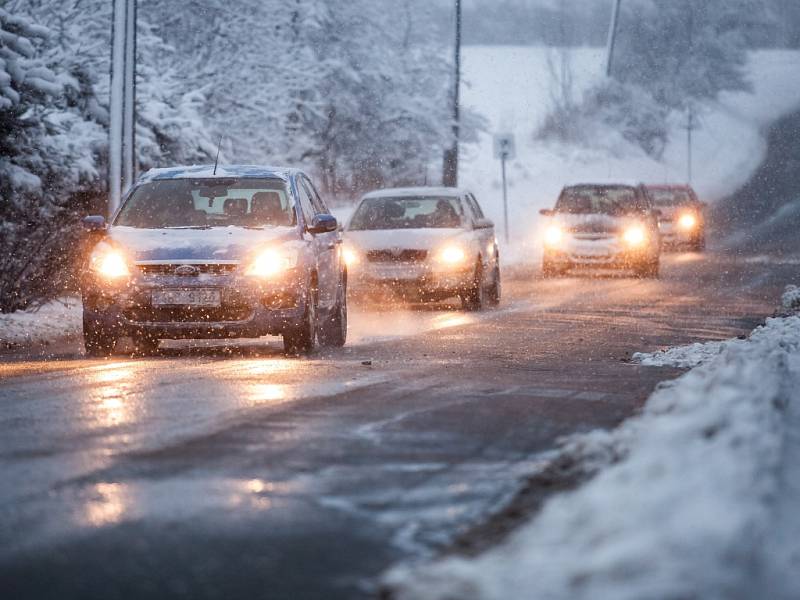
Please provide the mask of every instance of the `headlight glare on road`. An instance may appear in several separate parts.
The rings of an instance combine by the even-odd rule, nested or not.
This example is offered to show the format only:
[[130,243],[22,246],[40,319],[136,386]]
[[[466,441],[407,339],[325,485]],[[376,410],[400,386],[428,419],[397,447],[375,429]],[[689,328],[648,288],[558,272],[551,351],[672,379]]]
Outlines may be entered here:
[[130,277],[130,270],[128,266],[127,260],[123,253],[111,247],[105,243],[101,243],[92,254],[90,261],[92,270],[99,275],[108,280],[117,280]]
[[562,243],[564,235],[563,230],[560,226],[556,225],[549,225],[545,231],[544,238],[545,245],[549,247],[558,247]]
[[695,228],[697,224],[697,219],[695,215],[690,213],[683,213],[679,218],[678,223],[681,229],[687,230],[691,230]]
[[246,272],[247,275],[261,278],[270,278],[278,276],[291,269],[297,266],[298,258],[298,253],[295,249],[281,248],[268,248],[260,252],[250,264]]
[[630,247],[635,247],[643,245],[647,239],[647,235],[645,229],[637,224],[626,229],[623,235],[624,240]]
[[466,257],[464,250],[460,247],[456,245],[451,245],[443,248],[438,255],[439,262],[449,265],[455,265],[463,263]]

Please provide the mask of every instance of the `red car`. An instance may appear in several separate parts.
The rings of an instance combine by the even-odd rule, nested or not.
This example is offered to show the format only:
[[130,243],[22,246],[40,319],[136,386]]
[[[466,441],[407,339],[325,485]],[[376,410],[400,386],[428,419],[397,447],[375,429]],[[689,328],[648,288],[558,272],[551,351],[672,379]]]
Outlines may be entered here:
[[646,187],[647,193],[654,207],[660,211],[659,226],[664,246],[671,247],[687,247],[696,251],[705,250],[706,240],[705,203],[699,201],[695,192],[690,185],[653,185]]

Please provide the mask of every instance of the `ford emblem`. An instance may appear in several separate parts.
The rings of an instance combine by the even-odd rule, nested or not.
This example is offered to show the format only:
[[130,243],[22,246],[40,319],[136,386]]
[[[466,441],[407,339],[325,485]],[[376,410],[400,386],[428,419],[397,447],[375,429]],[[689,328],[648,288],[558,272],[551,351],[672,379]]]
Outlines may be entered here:
[[175,268],[175,275],[180,276],[195,276],[199,275],[200,271],[198,267],[191,265],[181,265]]

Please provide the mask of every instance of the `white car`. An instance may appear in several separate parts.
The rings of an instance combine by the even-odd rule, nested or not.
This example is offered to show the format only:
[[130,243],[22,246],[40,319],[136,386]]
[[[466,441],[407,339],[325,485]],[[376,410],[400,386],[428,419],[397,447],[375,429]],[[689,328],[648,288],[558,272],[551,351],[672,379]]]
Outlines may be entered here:
[[639,277],[658,278],[661,249],[661,238],[658,225],[659,211],[653,207],[643,185],[613,184],[581,184],[564,187],[554,209],[540,211],[542,215],[551,218],[544,235],[543,274],[547,277],[560,275],[573,268],[632,269]]
[[345,230],[344,256],[348,269],[349,282],[353,289],[367,292],[388,288],[411,301],[437,301],[456,296],[460,297],[465,308],[475,310],[499,303],[501,291],[500,263],[493,223],[485,217],[473,194],[462,188],[418,188],[388,189],[369,193],[361,199]]

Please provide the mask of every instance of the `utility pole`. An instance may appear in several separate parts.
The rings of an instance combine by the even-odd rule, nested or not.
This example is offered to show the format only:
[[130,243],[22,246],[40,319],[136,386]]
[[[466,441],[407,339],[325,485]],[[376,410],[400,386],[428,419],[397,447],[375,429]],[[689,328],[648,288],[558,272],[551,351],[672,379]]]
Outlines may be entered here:
[[607,46],[606,76],[611,77],[612,73],[614,49],[615,49],[618,27],[619,15],[621,0],[613,0],[613,9],[611,22],[609,30]]
[[455,48],[454,53],[455,73],[452,97],[453,140],[451,148],[447,149],[444,154],[442,178],[442,184],[447,187],[456,187],[458,183],[459,146],[460,130],[460,95],[461,61],[462,15],[462,0],[456,0],[455,7]]
[[113,0],[110,80],[109,127],[108,216],[113,216],[120,204],[122,196],[132,185],[136,175],[135,134],[135,86],[136,64],[136,26],[137,0]]
[[[694,115],[693,104],[690,97],[687,108],[688,115],[687,124],[687,183],[691,185],[693,176],[693,140],[692,140],[694,125]],[[689,62],[693,58],[694,14],[691,3],[687,1],[688,15],[688,24],[687,28],[688,40],[688,58]]]

